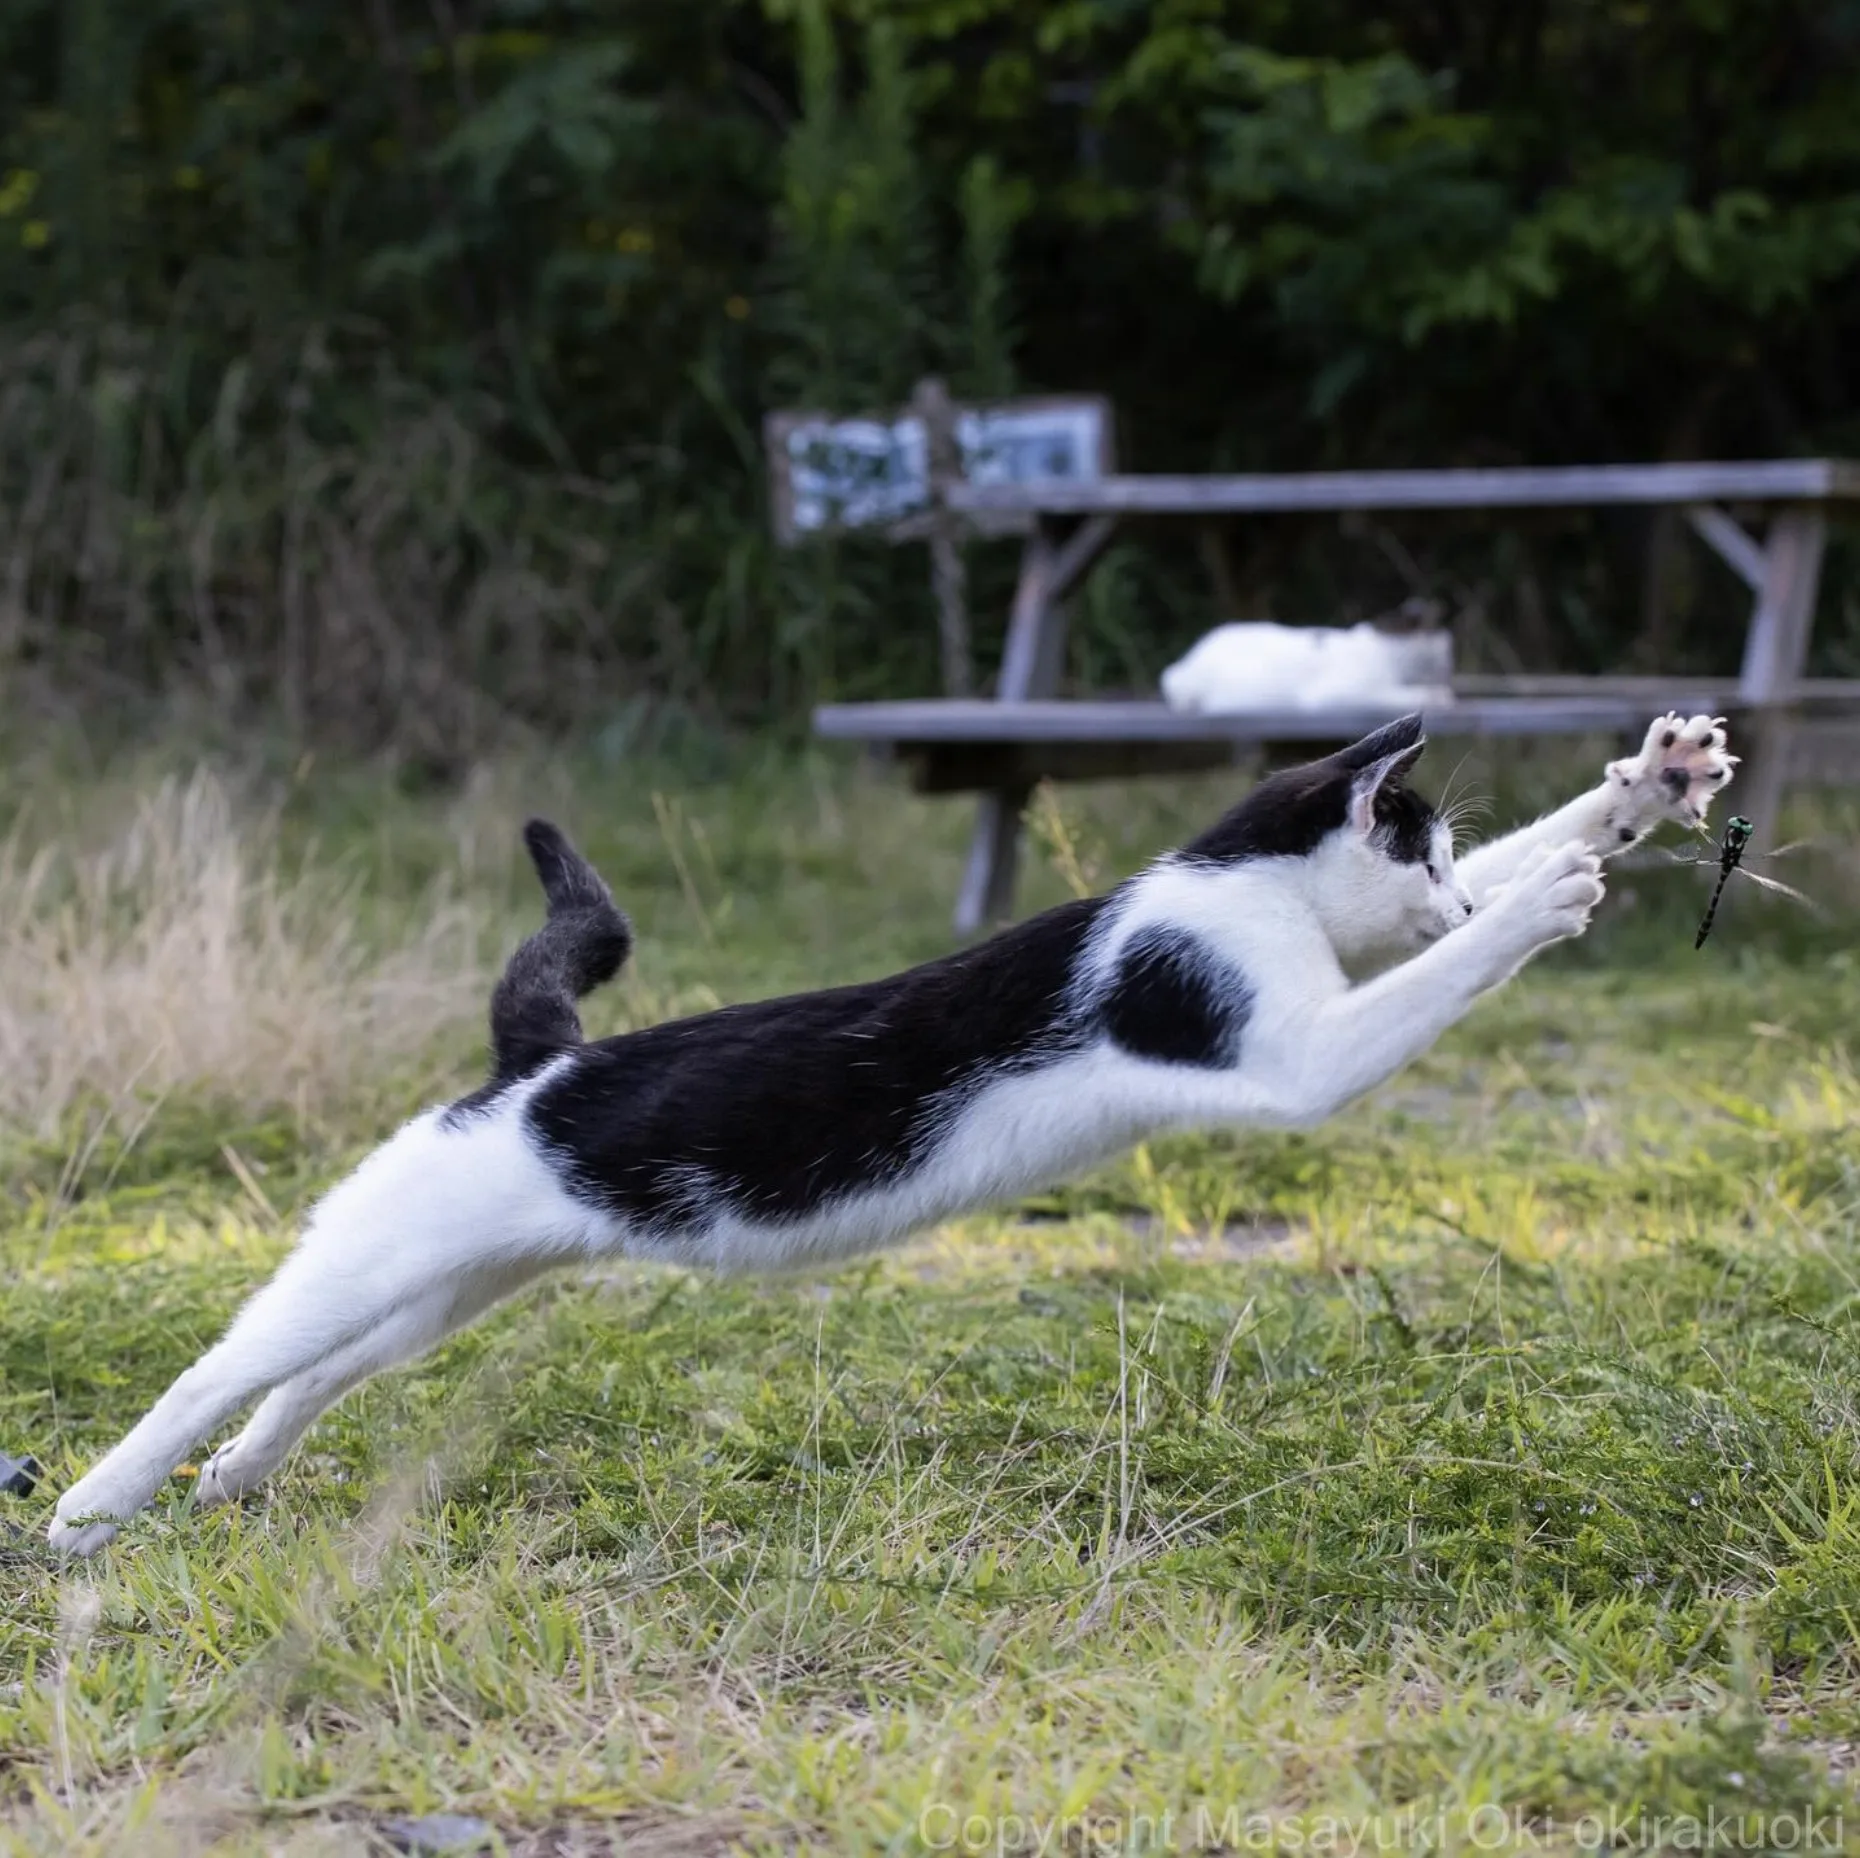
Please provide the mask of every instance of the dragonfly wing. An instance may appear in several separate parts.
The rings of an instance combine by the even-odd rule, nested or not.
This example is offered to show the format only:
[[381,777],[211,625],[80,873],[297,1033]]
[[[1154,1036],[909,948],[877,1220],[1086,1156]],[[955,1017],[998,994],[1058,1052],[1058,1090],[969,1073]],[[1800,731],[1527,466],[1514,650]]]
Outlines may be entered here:
[[1819,906],[1800,891],[1786,884],[1743,867],[1740,873],[1743,877],[1767,890],[1783,895],[1813,910],[1818,910]]

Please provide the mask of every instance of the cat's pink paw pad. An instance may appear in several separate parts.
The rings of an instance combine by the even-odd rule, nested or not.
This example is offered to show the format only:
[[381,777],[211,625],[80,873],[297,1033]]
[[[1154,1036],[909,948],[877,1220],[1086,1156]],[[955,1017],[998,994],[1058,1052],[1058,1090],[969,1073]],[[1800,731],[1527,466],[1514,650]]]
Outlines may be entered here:
[[1618,843],[1627,844],[1668,820],[1691,827],[1702,825],[1712,797],[1731,781],[1738,758],[1728,753],[1724,718],[1698,715],[1685,720],[1670,712],[1651,723],[1639,754],[1610,763],[1606,771],[1609,785],[1615,792],[1608,823]]

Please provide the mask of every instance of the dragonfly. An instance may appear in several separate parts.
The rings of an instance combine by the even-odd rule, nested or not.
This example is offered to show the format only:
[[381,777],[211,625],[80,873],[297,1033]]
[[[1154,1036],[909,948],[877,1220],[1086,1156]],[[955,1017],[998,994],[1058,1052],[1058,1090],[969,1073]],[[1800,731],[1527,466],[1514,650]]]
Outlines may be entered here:
[[[1788,885],[1750,869],[1745,860],[1755,828],[1752,822],[1740,815],[1729,818],[1724,831],[1713,852],[1667,854],[1674,862],[1702,867],[1717,866],[1718,875],[1695,937],[1695,950],[1702,950],[1711,931],[1725,891],[1732,877],[1737,876],[1814,909],[1812,899]],[[1797,841],[1756,856],[1765,860],[1779,858],[1804,848],[1808,841]]]

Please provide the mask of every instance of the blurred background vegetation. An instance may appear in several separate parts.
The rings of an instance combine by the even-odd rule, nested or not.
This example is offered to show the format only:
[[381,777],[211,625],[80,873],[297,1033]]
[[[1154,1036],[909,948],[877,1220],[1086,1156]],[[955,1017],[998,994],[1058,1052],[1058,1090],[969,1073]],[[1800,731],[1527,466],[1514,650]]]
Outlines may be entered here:
[[[794,724],[814,697],[934,690],[935,632],[922,553],[858,538],[784,555],[768,539],[759,419],[771,405],[860,408],[900,401],[929,369],[964,394],[1094,388],[1115,400],[1121,462],[1140,469],[1303,469],[1860,451],[1860,0],[1300,0],[303,0],[0,0],[0,664],[36,687],[105,698],[186,686],[223,713],[275,715],[302,737],[399,745],[448,765],[509,724],[622,731],[646,713]],[[1100,688],[1138,687],[1206,624],[1229,615],[1348,621],[1423,599],[1451,620],[1469,664],[1722,670],[1734,663],[1745,596],[1664,517],[1620,514],[1537,528],[1271,526],[1127,541],[1079,604],[1074,675]],[[1860,603],[1837,545],[1815,668],[1860,674]],[[996,648],[1012,545],[976,548],[979,645]]]

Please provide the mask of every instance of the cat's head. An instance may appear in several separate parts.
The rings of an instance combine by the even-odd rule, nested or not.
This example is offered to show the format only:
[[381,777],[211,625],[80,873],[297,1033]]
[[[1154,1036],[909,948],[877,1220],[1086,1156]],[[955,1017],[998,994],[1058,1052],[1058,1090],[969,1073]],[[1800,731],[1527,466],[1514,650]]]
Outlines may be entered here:
[[1464,922],[1473,910],[1469,896],[1455,876],[1450,829],[1431,804],[1407,785],[1407,777],[1426,745],[1421,718],[1417,713],[1401,718],[1335,754],[1267,778],[1207,833],[1183,849],[1185,859],[1214,863],[1236,863],[1259,859],[1296,861],[1295,879],[1345,966],[1357,967],[1412,953]]

